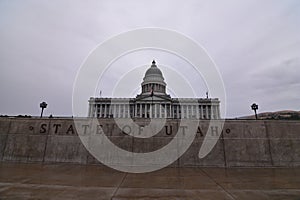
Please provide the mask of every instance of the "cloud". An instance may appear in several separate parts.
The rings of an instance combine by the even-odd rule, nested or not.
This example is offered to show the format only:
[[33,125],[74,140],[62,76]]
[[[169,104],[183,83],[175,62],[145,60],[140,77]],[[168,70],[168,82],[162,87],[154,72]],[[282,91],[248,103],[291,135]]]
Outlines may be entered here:
[[[299,84],[297,79],[299,71],[300,33],[300,4],[298,0],[276,1],[250,1],[188,0],[184,2],[178,1],[148,1],[144,0],[138,1],[92,1],[88,3],[73,1],[63,1],[56,3],[49,1],[28,1],[24,2],[0,1],[0,71],[0,89],[1,95],[0,114],[27,114],[38,115],[39,111],[38,105],[42,100],[49,101],[49,108],[45,111],[57,115],[72,115],[71,106],[71,96],[73,84],[78,69],[91,50],[112,36],[135,28],[146,27],[158,27],[172,29],[187,35],[204,47],[218,66],[224,81],[228,99],[227,103],[228,117],[233,117],[251,113],[248,105],[254,101],[259,101],[261,110],[275,110],[287,108],[299,110]],[[137,66],[148,63],[151,56],[146,54],[139,54],[144,58],[131,62],[132,57],[123,60],[128,72],[131,63]],[[182,62],[173,60],[161,54],[160,58],[164,65],[188,69]],[[117,79],[120,74],[111,74],[112,79]],[[197,87],[197,80],[193,84]],[[199,92],[200,96],[205,89]],[[184,75],[189,77],[188,72]]]
[[300,57],[295,57],[297,58],[293,58],[286,60],[282,61],[276,65],[268,66],[259,70],[256,72],[254,72],[252,76],[253,76],[257,86],[263,88],[277,89],[279,87],[286,87],[290,85],[296,84],[300,84],[299,73],[300,75]]

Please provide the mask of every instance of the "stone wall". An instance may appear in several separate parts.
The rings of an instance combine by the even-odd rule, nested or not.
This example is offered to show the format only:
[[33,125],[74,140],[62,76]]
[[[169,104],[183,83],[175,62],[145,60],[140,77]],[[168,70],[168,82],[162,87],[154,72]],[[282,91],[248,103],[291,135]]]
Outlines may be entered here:
[[[201,146],[206,134],[212,134],[208,129],[209,121],[204,120],[200,121],[198,130],[195,138],[192,144],[184,154],[170,166],[179,167],[183,166],[248,167],[293,167],[300,166],[300,121],[234,120],[229,120],[225,122],[222,132],[219,132],[220,136],[212,151],[203,159],[199,159],[198,154]],[[60,162],[69,163],[92,164],[102,164],[86,150],[78,135],[87,131],[89,121],[86,119],[80,119],[81,129],[77,131],[73,119],[58,119],[54,118],[50,119],[28,118],[0,118],[0,160],[3,162],[7,161],[20,162],[34,162],[55,163]],[[176,136],[177,131],[184,131],[180,126],[178,120],[168,120],[163,128],[159,133],[152,137],[147,139],[133,137],[127,134],[116,125],[113,119],[101,119],[99,121],[104,131],[98,134],[104,134],[116,145],[125,150],[138,153],[154,151],[163,147],[174,139],[180,140]],[[147,125],[149,121],[141,119],[135,122],[141,125]]]

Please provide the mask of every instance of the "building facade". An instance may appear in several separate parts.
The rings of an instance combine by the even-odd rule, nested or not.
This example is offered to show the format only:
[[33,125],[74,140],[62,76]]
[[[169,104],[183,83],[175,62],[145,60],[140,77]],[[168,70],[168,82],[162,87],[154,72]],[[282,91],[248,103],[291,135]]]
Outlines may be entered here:
[[134,98],[97,98],[91,97],[89,100],[89,107],[88,116],[98,118],[173,118],[177,119],[181,118],[198,119],[220,119],[220,102],[218,98],[173,98],[168,94],[166,92],[166,87],[167,85],[164,80],[162,72],[156,65],[155,61],[153,61],[151,66],[146,72],[141,85],[141,94],[139,94]]

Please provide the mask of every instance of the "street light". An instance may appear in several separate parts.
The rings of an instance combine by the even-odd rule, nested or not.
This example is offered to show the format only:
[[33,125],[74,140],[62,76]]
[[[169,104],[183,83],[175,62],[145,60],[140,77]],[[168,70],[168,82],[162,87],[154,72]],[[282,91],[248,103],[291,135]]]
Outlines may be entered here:
[[42,102],[41,104],[40,102],[40,108],[42,109],[41,112],[41,116],[40,116],[42,119],[43,111],[47,106],[47,103],[46,102]]
[[255,114],[255,118],[258,119],[256,110],[258,110],[258,105],[255,103],[254,102],[251,106],[252,110],[254,110]]

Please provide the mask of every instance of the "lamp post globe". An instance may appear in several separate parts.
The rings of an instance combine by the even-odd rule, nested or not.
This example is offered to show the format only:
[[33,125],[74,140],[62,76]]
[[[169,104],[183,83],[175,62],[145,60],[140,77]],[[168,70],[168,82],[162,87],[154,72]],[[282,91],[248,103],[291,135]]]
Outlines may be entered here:
[[40,107],[42,110],[41,109],[41,113],[40,117],[42,118],[43,112],[46,107],[47,107],[47,103],[46,102],[42,102],[41,104],[40,102]]
[[258,119],[257,115],[258,105],[255,103],[254,102],[251,106],[252,110],[254,110],[255,114],[255,118]]

